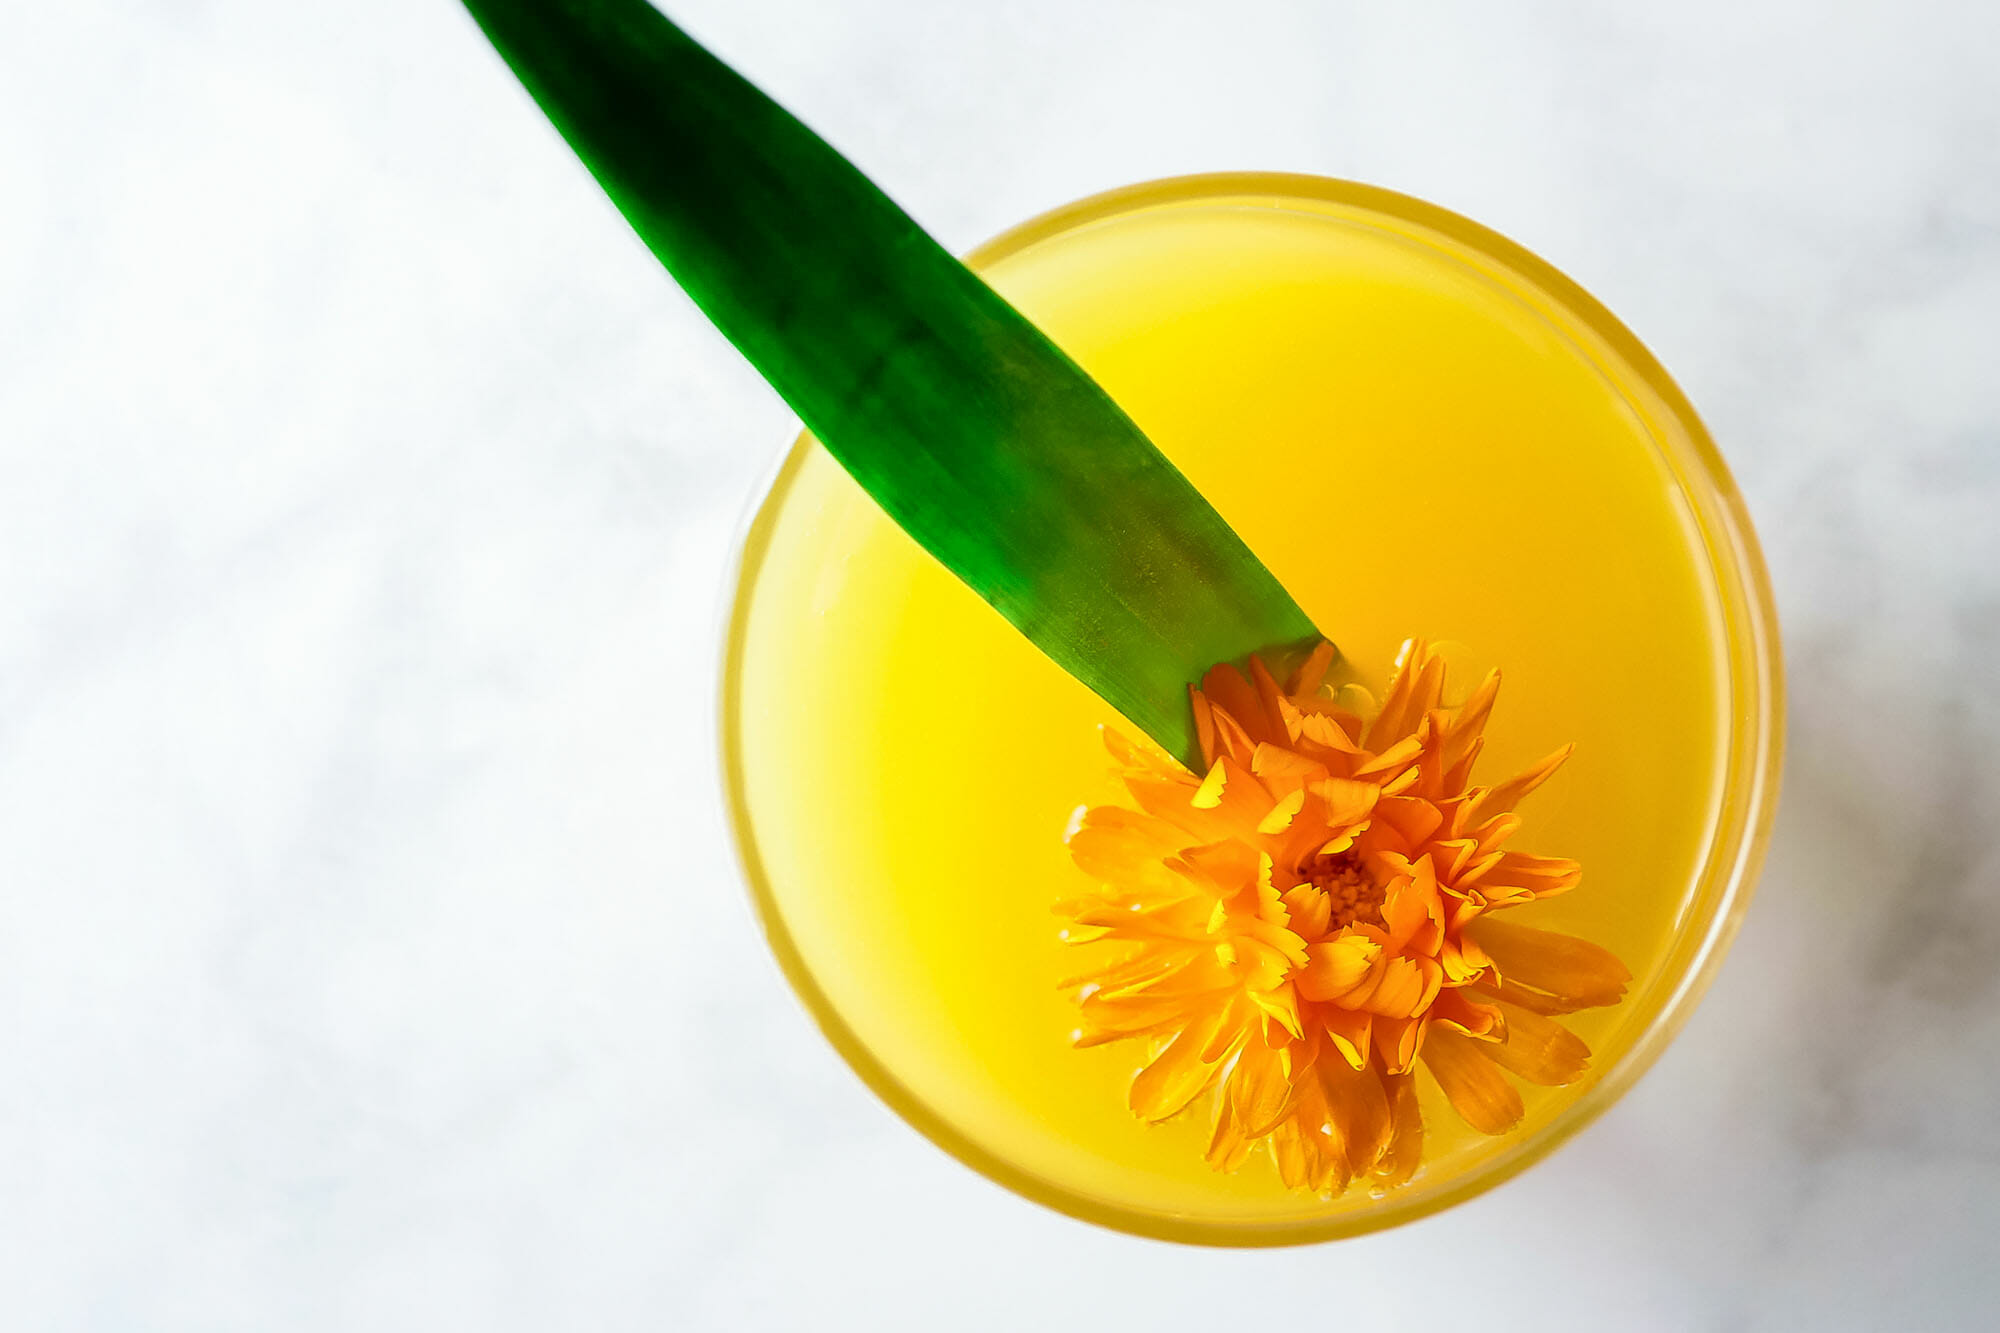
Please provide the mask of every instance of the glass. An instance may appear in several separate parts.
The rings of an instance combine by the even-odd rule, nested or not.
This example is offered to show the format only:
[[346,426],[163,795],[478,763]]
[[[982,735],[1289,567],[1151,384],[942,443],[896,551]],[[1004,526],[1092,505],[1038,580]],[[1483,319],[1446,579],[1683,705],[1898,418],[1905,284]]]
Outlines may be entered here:
[[1741,500],[1691,406],[1638,340],[1582,290],[1523,249],[1445,210],[1369,186],[1298,176],[1231,174],[1141,184],[1057,209],[982,246],[968,261],[1077,357],[1209,497],[1375,686],[1403,635],[1453,639],[1462,689],[1490,664],[1507,672],[1481,772],[1492,780],[1573,739],[1577,758],[1524,809],[1526,849],[1583,859],[1584,886],[1511,919],[1579,934],[1614,948],[1635,974],[1622,1004],[1565,1019],[1593,1047],[1592,1069],[1569,1088],[1529,1090],[1521,1127],[1491,1140],[1466,1130],[1427,1087],[1425,1168],[1379,1199],[1360,1188],[1330,1199],[1285,1192],[1261,1156],[1230,1177],[1207,1171],[1203,1106],[1161,1127],[1138,1125],[1122,1093],[1141,1056],[1129,1048],[1068,1049],[1076,1014],[1055,984],[1085,966],[1060,945],[1051,904],[1083,887],[1060,845],[1072,809],[1119,799],[1096,725],[1131,730],[904,538],[806,435],[788,456],[747,534],[724,660],[722,715],[726,789],[745,872],[777,958],[828,1037],[875,1092],[946,1151],[1017,1191],[1073,1215],[1140,1234],[1206,1244],[1271,1245],[1357,1234],[1413,1219],[1485,1190],[1547,1154],[1628,1089],[1684,1022],[1740,921],[1774,810],[1782,718],[1777,633],[1765,574]]

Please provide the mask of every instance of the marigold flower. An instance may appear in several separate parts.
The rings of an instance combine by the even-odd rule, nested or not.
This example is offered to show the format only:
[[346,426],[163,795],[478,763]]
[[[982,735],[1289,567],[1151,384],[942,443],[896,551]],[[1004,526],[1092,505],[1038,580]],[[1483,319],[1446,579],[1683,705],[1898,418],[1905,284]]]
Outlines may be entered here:
[[1421,1063],[1465,1122],[1488,1135],[1510,1131],[1524,1111],[1513,1077],[1550,1087],[1571,1082],[1587,1067],[1588,1047],[1551,1016],[1618,1000],[1630,975],[1613,955],[1588,941],[1495,919],[1495,913],[1569,890],[1581,879],[1577,862],[1504,849],[1521,824],[1514,807],[1562,765],[1569,746],[1503,783],[1479,787],[1470,781],[1500,680],[1495,671],[1458,707],[1442,707],[1446,663],[1421,641],[1411,641],[1373,718],[1340,707],[1323,685],[1335,651],[1322,643],[1283,686],[1255,656],[1247,678],[1231,665],[1216,666],[1190,694],[1205,771],[1199,775],[1108,730],[1105,737],[1138,809],[1104,805],[1085,811],[1068,840],[1073,859],[1098,887],[1060,907],[1072,943],[1124,946],[1070,982],[1080,1007],[1079,1047],[1133,1038],[1148,1043],[1151,1056],[1130,1084],[1130,1109],[1148,1122],[1175,1116],[1213,1089],[1210,1165],[1232,1171],[1261,1143],[1289,1188],[1336,1194],[1360,1178],[1385,1188],[1408,1180],[1421,1160],[1422,1129],[1413,1070]]

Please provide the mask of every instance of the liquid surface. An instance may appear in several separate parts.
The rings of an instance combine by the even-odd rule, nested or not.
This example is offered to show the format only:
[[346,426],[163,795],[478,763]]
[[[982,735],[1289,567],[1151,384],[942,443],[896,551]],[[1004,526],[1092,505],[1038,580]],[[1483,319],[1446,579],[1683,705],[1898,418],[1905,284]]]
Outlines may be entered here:
[[[1711,572],[1693,519],[1655,440],[1676,429],[1615,357],[1587,343],[1543,295],[1440,237],[1357,208],[1208,199],[1146,208],[1040,241],[986,269],[991,281],[1092,373],[1245,538],[1377,693],[1400,641],[1413,634],[1462,644],[1460,692],[1492,665],[1505,676],[1479,775],[1493,781],[1574,740],[1572,763],[1526,805],[1518,849],[1581,859],[1585,882],[1572,895],[1509,913],[1508,920],[1586,935],[1617,952],[1635,975],[1625,1003],[1565,1020],[1595,1051],[1592,1075],[1567,1089],[1526,1089],[1523,1127],[1498,1141],[1467,1130],[1423,1074],[1426,1166],[1409,1190],[1434,1188],[1536,1130],[1614,1062],[1673,984],[1663,968],[1707,850],[1722,778],[1724,670]],[[1097,729],[1130,726],[1053,665],[893,526],[823,452],[809,446],[778,484],[746,575],[735,685],[739,795],[765,882],[765,912],[802,988],[878,1088],[936,1136],[1091,1210],[1245,1227],[1297,1223],[1375,1206],[1361,1189],[1331,1201],[1287,1192],[1261,1150],[1234,1176],[1206,1167],[1207,1102],[1167,1125],[1144,1126],[1127,1111],[1125,1087],[1146,1053],[1128,1044],[1074,1051],[1075,1009],[1057,985],[1092,959],[1060,943],[1052,903],[1084,887],[1061,842],[1077,806],[1122,801]]]

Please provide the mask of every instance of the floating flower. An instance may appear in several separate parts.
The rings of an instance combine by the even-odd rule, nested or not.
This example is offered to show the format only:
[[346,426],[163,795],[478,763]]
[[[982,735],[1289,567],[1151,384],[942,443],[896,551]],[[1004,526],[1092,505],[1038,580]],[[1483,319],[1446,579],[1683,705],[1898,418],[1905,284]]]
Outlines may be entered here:
[[1524,1113],[1515,1078],[1553,1087],[1583,1073],[1589,1049],[1551,1016],[1617,1001],[1630,975],[1610,952],[1580,939],[1496,919],[1497,913],[1569,890],[1580,880],[1578,863],[1505,849],[1522,824],[1514,808],[1563,764],[1569,746],[1503,783],[1475,786],[1470,779],[1500,682],[1494,672],[1457,708],[1442,707],[1446,664],[1420,641],[1411,642],[1374,717],[1340,707],[1323,684],[1335,653],[1322,643],[1283,686],[1255,656],[1248,675],[1219,665],[1191,693],[1204,771],[1198,775],[1107,730],[1106,739],[1138,809],[1104,805],[1086,811],[1068,841],[1072,857],[1098,887],[1061,907],[1071,942],[1122,945],[1111,958],[1072,980],[1082,1015],[1078,1046],[1141,1039],[1152,1053],[1129,1087],[1130,1109],[1147,1122],[1171,1118],[1214,1090],[1209,1164],[1231,1171],[1262,1143],[1290,1188],[1337,1194],[1359,1178],[1384,1188],[1408,1180],[1421,1159],[1422,1133],[1414,1070],[1422,1064],[1464,1121],[1487,1135],[1508,1132]]

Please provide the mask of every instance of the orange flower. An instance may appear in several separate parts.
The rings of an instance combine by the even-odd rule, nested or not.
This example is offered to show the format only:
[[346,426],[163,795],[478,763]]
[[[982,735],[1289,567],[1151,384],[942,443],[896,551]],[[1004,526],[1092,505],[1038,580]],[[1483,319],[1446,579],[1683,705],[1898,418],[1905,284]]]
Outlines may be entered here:
[[1288,1187],[1335,1194],[1359,1178],[1387,1187],[1409,1179],[1421,1158],[1422,1130],[1413,1071],[1421,1063],[1466,1123],[1490,1135],[1511,1130],[1524,1110],[1512,1076],[1551,1087],[1573,1081],[1587,1066],[1587,1046],[1549,1015],[1616,1002],[1630,974],[1608,951],[1579,939],[1497,920],[1493,914],[1574,888],[1579,864],[1503,849],[1521,823],[1513,808],[1568,758],[1568,746],[1509,781],[1478,787],[1470,779],[1500,680],[1494,672],[1457,708],[1440,707],[1446,667],[1422,642],[1412,641],[1373,720],[1337,706],[1323,684],[1335,651],[1322,643],[1283,687],[1254,656],[1248,677],[1223,664],[1190,691],[1205,771],[1201,777],[1108,731],[1105,736],[1138,808],[1090,808],[1068,840],[1075,862],[1099,887],[1057,910],[1071,920],[1070,941],[1124,944],[1114,957],[1072,980],[1082,1015],[1078,1046],[1142,1038],[1153,1053],[1130,1087],[1130,1109],[1149,1122],[1171,1117],[1214,1088],[1210,1165],[1232,1171],[1263,1143]]

